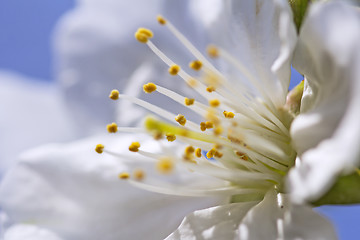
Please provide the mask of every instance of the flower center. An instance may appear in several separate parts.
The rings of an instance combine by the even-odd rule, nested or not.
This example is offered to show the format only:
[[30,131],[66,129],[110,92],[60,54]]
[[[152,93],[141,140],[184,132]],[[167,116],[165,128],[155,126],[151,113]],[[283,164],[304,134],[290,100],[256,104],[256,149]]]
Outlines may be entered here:
[[[154,36],[150,30],[143,28],[139,28],[134,37],[140,42],[145,44],[169,66],[169,74],[182,78],[188,86],[194,90],[195,94],[190,97],[185,97],[171,90],[149,82],[142,87],[145,93],[161,93],[193,111],[194,115],[199,115],[205,120],[197,124],[191,121],[181,113],[175,114],[137,98],[120,94],[117,90],[113,90],[109,97],[114,100],[121,99],[126,99],[151,111],[170,123],[151,117],[145,119],[145,128],[157,141],[182,142],[183,152],[179,155],[173,149],[179,145],[163,146],[164,151],[156,153],[143,151],[139,142],[130,143],[129,150],[135,152],[153,160],[159,173],[168,174],[174,171],[175,167],[183,167],[185,171],[197,172],[218,179],[219,184],[199,187],[183,187],[186,185],[176,185],[157,183],[137,169],[137,174],[120,173],[119,178],[128,179],[130,183],[148,190],[164,193],[186,195],[227,194],[231,196],[241,194],[259,193],[264,194],[270,187],[281,186],[284,177],[288,171],[294,164],[296,154],[291,145],[289,129],[293,116],[287,112],[286,106],[277,106],[271,95],[262,85],[260,80],[253,76],[239,61],[224,50],[214,45],[208,47],[207,52],[210,57],[223,60],[232,67],[241,72],[251,86],[251,89],[221,72],[167,20],[159,15],[158,22],[167,27],[194,56],[196,60],[190,61],[189,66],[198,76],[191,76],[153,44],[150,39]],[[113,123],[107,126],[109,132],[142,132],[137,128],[122,128]],[[119,156],[120,155],[106,149],[103,145],[96,147],[97,153],[105,152]]]

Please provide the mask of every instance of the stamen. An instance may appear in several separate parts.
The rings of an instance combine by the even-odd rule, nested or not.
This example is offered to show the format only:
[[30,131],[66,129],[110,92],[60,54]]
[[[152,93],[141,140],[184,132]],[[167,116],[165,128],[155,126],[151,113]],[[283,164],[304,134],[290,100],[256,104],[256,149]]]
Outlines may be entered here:
[[195,151],[195,156],[199,158],[202,156],[202,152],[201,148],[197,148]]
[[206,157],[209,158],[209,159],[214,157],[216,150],[217,149],[211,149],[211,150],[207,152]]
[[172,75],[177,75],[181,68],[180,67],[180,66],[175,64],[175,65],[170,66],[168,72]]
[[164,157],[160,159],[159,160],[156,165],[157,170],[161,173],[164,174],[168,174],[172,172],[174,168],[174,162],[171,158],[165,157]]
[[175,119],[180,125],[184,126],[185,125],[187,120],[186,119],[183,115],[180,114],[176,116]]
[[220,101],[217,99],[211,99],[213,100],[209,100],[209,105],[212,107],[218,107],[220,105]]
[[219,57],[219,53],[218,48],[214,45],[209,45],[207,48],[207,52],[210,57],[215,58]]
[[213,128],[214,125],[213,122],[209,121],[206,121],[205,124],[206,128],[209,129]]
[[130,146],[129,147],[129,151],[136,152],[138,152],[140,147],[140,143],[138,142],[132,142]]
[[112,90],[109,96],[109,98],[113,100],[117,100],[119,97],[119,91],[115,89],[113,90]]
[[189,146],[187,147],[186,147],[184,151],[185,155],[190,155],[194,153],[195,151],[194,147],[193,146]]
[[123,180],[128,179],[129,179],[130,175],[128,172],[123,172],[121,173],[117,176],[121,179],[125,179]]
[[212,92],[216,90],[215,87],[210,85],[210,86],[207,87],[206,90],[207,91],[211,93]]
[[157,22],[158,20],[159,24],[164,25],[166,24],[166,19],[164,18],[160,15],[157,16]]
[[201,131],[205,131],[207,129],[206,124],[205,122],[201,122],[200,125],[200,127]]
[[118,127],[116,123],[113,122],[113,123],[107,125],[107,131],[110,133],[116,133],[118,131]]
[[200,60],[197,60],[193,61],[189,63],[189,67],[196,71],[199,71],[202,67],[203,64],[202,63]]
[[95,151],[100,154],[103,153],[104,147],[105,146],[101,144],[97,144],[95,148]]
[[188,106],[193,105],[195,100],[196,99],[190,98],[192,99],[186,98],[184,100],[185,105]]
[[216,126],[214,130],[214,134],[217,135],[219,135],[223,133],[223,128],[220,126]]
[[151,30],[144,28],[139,28],[135,34],[135,37],[139,42],[143,43],[147,43],[149,39],[153,37],[153,34]]
[[145,172],[141,169],[135,169],[133,173],[133,177],[137,180],[139,180],[139,181],[144,179],[145,177]]
[[176,140],[176,136],[173,134],[168,133],[167,132],[166,137],[169,142],[172,142]]
[[235,114],[232,112],[224,111],[223,113],[226,118],[234,118]]
[[143,89],[145,93],[150,93],[154,92],[157,88],[155,84],[150,82],[150,83],[145,84],[143,85]]

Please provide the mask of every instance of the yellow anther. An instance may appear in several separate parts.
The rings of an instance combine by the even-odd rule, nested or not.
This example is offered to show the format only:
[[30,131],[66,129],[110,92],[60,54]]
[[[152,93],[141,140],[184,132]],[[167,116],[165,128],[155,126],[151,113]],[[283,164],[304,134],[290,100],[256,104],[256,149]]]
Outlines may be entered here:
[[182,115],[180,114],[176,116],[175,119],[180,125],[184,126],[186,122],[186,118]]
[[220,152],[216,151],[214,155],[216,156],[214,157],[220,158],[224,155]]
[[184,149],[186,150],[184,151],[186,155],[190,155],[190,154],[194,153],[195,150],[193,146],[188,146]]
[[153,37],[153,34],[151,30],[144,28],[139,28],[135,34],[135,37],[139,42],[143,43],[147,43],[148,39]]
[[196,60],[194,61],[193,61],[189,63],[189,67],[196,71],[198,71],[202,68],[202,64],[203,65],[201,61],[197,60]]
[[152,38],[153,36],[153,32],[151,30],[144,28],[140,28],[136,31],[142,34],[146,35],[147,38]]
[[214,148],[218,150],[223,148],[223,146],[219,144],[214,144]]
[[169,67],[168,72],[172,75],[177,75],[180,70],[181,69],[179,65],[173,65]]
[[192,99],[186,98],[184,100],[185,105],[188,106],[193,105],[195,100],[195,99],[190,98]]
[[210,85],[211,86],[209,86],[205,89],[209,92],[212,92],[216,90],[215,87]]
[[214,45],[209,45],[207,48],[207,52],[209,56],[213,58],[217,58],[219,56],[219,52],[218,48]]
[[197,86],[197,80],[193,78],[189,78],[191,79],[187,80],[187,82],[186,82],[189,86],[193,88]]
[[211,149],[211,150],[207,152],[206,156],[207,158],[211,158],[215,155],[216,151],[215,149]]
[[155,131],[153,134],[153,136],[155,140],[159,140],[163,138],[163,136],[162,132],[158,131]]
[[226,118],[234,118],[235,114],[232,112],[224,111],[223,113]]
[[110,99],[115,100],[119,99],[119,91],[115,89],[113,90],[112,90],[109,96]]
[[168,133],[167,135],[166,133],[166,137],[168,141],[172,142],[176,140],[176,136],[173,134]]
[[140,143],[138,142],[132,142],[130,146],[129,145],[129,150],[133,152],[138,152],[140,147]]
[[248,157],[245,153],[237,151],[235,152],[236,154],[237,155],[243,160],[247,161],[248,159]]
[[217,126],[214,130],[214,134],[217,135],[219,135],[223,132],[223,128],[221,126]]
[[172,159],[167,157],[162,157],[164,158],[160,158],[156,165],[156,169],[161,173],[163,174],[167,174],[171,173],[174,168],[174,163]]
[[217,99],[211,99],[213,100],[209,100],[209,105],[212,107],[218,107],[220,105],[220,101]]
[[143,180],[145,177],[145,172],[141,169],[135,169],[133,172],[133,177],[137,180]]
[[113,123],[107,125],[106,127],[108,132],[111,133],[116,133],[118,131],[118,127],[116,123],[113,122]]
[[160,15],[157,16],[157,22],[158,20],[159,24],[164,25],[166,24],[166,19],[164,18]]
[[200,125],[200,127],[201,131],[205,131],[207,129],[206,124],[205,122],[201,122]]
[[97,144],[95,148],[95,151],[100,154],[103,153],[104,145],[100,144]]
[[202,156],[202,152],[201,148],[197,148],[195,151],[195,156],[199,158]]
[[131,175],[127,172],[123,172],[121,173],[117,176],[121,179],[128,179],[130,176]]
[[206,121],[205,124],[206,128],[209,129],[213,128],[214,125],[213,122],[209,121]]
[[136,32],[135,34],[135,38],[141,43],[147,43],[148,39],[147,35],[143,34],[145,33]]
[[145,84],[143,85],[143,89],[145,93],[150,93],[154,92],[157,88],[155,84],[150,82],[150,83]]

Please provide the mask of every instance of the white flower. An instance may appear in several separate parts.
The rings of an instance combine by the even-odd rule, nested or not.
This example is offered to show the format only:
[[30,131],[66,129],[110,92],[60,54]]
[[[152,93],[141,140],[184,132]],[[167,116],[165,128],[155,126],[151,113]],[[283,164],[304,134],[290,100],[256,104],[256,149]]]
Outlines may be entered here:
[[[294,164],[297,149],[290,145],[292,138],[296,139],[296,130],[292,136],[289,130],[292,116],[286,112],[285,101],[289,82],[290,62],[296,40],[296,36],[287,2],[274,0],[252,2],[242,1],[226,2],[233,4],[223,8],[223,19],[229,27],[230,34],[217,34],[226,41],[226,47],[232,47],[230,53],[217,47],[220,59],[225,59],[227,66],[233,65],[224,77],[210,64],[194,50],[197,59],[201,60],[206,77],[200,77],[199,80],[216,80],[209,87],[209,82],[194,81],[183,71],[178,72],[193,88],[198,90],[205,98],[201,100],[197,95],[187,96],[196,98],[193,107],[200,116],[206,115],[210,123],[201,124],[205,131],[200,131],[199,126],[188,120],[185,124],[186,130],[152,119],[147,121],[147,128],[158,132],[174,134],[186,143],[206,150],[216,161],[207,160],[203,151],[200,159],[189,155],[194,151],[187,147],[185,154],[173,151],[173,147],[180,148],[174,143],[166,143],[162,146],[139,135],[124,135],[119,138],[95,138],[65,145],[46,146],[23,155],[21,163],[8,176],[0,189],[1,205],[14,222],[28,221],[47,229],[66,239],[100,239],[139,238],[158,239],[165,236],[184,213],[215,204],[217,199],[168,197],[133,189],[128,182],[148,190],[179,195],[211,195],[226,196],[241,195],[232,199],[237,201],[249,194],[254,194],[251,201],[223,205],[195,212],[187,217],[176,231],[168,239],[266,239],[270,238],[285,239],[334,239],[335,235],[329,223],[314,213],[309,207],[293,205],[286,195],[277,193],[284,190],[285,175]],[[173,122],[175,115],[128,96],[120,95],[150,109]],[[96,158],[89,148],[94,143],[102,140],[109,154]],[[185,98],[157,85],[157,91],[183,104]],[[140,155],[124,151],[130,143],[140,139],[141,147],[132,146]],[[149,64],[141,66],[132,79],[149,71]],[[152,169],[155,164],[162,173],[173,169],[172,175],[162,176]],[[122,178],[132,177],[126,182],[115,181],[115,177],[120,171]],[[118,152],[122,161],[117,163],[110,150]],[[120,131],[143,131],[139,129],[114,128]],[[177,122],[184,123],[184,119],[180,115]],[[122,114],[133,114],[124,108]],[[196,172],[183,171],[182,167],[189,169]],[[173,65],[171,61],[165,59],[166,64]],[[207,100],[212,107],[208,111]],[[151,45],[157,54],[162,54]],[[36,194],[33,189],[40,189]],[[212,123],[214,131],[209,128]],[[323,36],[327,40],[332,37]],[[206,86],[211,93],[206,92]]]

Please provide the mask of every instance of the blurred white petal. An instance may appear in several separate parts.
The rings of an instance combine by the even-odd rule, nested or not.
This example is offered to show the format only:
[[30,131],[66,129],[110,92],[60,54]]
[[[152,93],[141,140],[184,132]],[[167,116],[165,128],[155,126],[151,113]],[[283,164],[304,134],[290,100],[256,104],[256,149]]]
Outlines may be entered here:
[[76,131],[69,118],[68,113],[62,101],[61,95],[59,91],[53,83],[43,82],[12,73],[0,71],[0,111],[3,115],[0,119],[0,176],[10,166],[14,163],[17,156],[20,152],[25,150],[50,141],[64,141],[72,139],[78,136]]
[[40,227],[28,224],[17,224],[8,229],[4,234],[4,240],[66,240],[64,239],[59,237],[54,233],[46,229],[40,228]]

